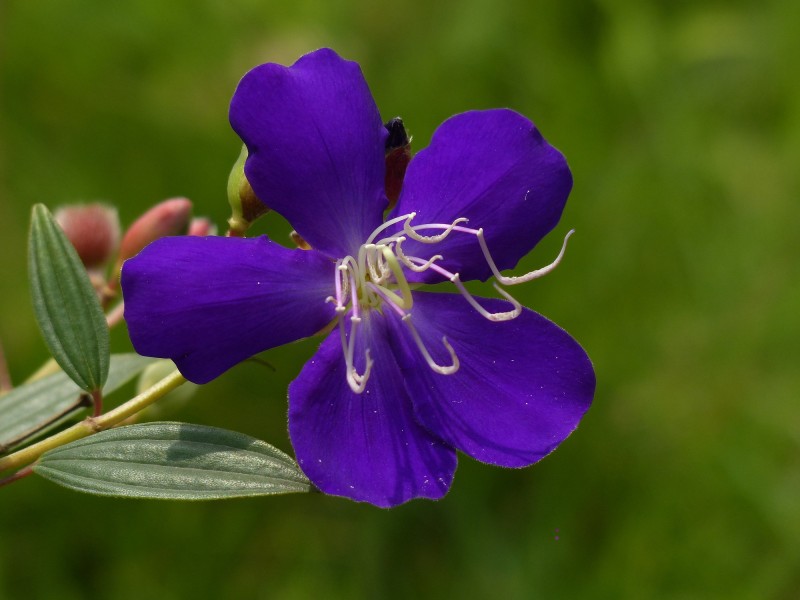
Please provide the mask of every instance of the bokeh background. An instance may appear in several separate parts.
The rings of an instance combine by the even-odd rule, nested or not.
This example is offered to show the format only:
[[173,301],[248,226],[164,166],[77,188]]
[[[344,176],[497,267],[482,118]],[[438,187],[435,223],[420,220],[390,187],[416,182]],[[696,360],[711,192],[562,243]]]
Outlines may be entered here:
[[[523,262],[521,270],[550,262],[569,227],[578,230],[561,268],[518,293],[521,301],[570,330],[592,356],[599,377],[595,404],[573,436],[556,453],[526,471],[492,468],[462,457],[451,493],[440,502],[417,501],[389,511],[315,494],[195,504],[117,500],[80,495],[33,477],[0,490],[0,599],[203,598],[800,598],[800,142],[800,4],[793,0],[737,1],[598,0],[286,1],[249,0],[3,1],[0,8],[0,335],[18,382],[47,358],[30,310],[25,265],[26,228],[31,204],[102,200],[116,204],[125,224],[158,200],[183,194],[195,201],[195,211],[225,225],[225,178],[241,147],[227,123],[227,104],[239,78],[256,63],[291,61],[324,44],[361,63],[384,117],[403,116],[418,149],[425,146],[438,123],[463,109],[509,106],[529,116],[569,159],[577,182],[560,226]],[[173,418],[241,430],[287,450],[285,389],[318,343],[313,340],[263,354],[276,372],[247,363],[201,389]],[[274,218],[258,229],[282,237],[288,225]],[[122,330],[113,339],[117,351],[131,348]]]

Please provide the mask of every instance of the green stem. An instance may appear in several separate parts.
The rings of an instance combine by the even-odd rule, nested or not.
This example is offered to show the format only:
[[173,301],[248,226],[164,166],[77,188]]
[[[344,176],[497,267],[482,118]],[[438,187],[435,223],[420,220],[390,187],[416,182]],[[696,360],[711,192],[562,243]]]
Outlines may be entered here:
[[69,428],[39,442],[0,459],[0,473],[13,469],[17,469],[35,462],[41,455],[50,450],[114,426],[147,407],[186,381],[180,373],[175,371],[151,387],[122,405],[97,417],[89,417]]

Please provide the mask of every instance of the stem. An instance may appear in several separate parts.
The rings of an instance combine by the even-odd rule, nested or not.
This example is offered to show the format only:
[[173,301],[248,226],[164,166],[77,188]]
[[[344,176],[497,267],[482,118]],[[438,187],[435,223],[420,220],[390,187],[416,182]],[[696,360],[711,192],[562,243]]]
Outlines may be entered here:
[[23,478],[34,473],[32,467],[25,467],[16,473],[6,478],[0,479],[0,487],[7,485]]
[[93,407],[93,417],[98,417],[102,414],[103,410],[103,398],[102,389],[99,389],[92,391],[91,395]]
[[42,430],[55,423],[65,418],[75,411],[87,407],[91,405],[91,400],[89,395],[83,393],[74,404],[58,414],[52,417],[16,438],[5,444],[0,445],[0,455],[9,449],[19,445],[29,438],[35,435]]
[[50,450],[114,426],[147,407],[186,381],[179,372],[175,371],[151,387],[122,405],[102,415],[95,417],[89,417],[69,428],[39,442],[0,459],[0,472],[20,468],[36,461],[41,455]]
[[1,395],[13,389],[13,384],[9,372],[3,349],[2,343],[0,343],[0,395]]

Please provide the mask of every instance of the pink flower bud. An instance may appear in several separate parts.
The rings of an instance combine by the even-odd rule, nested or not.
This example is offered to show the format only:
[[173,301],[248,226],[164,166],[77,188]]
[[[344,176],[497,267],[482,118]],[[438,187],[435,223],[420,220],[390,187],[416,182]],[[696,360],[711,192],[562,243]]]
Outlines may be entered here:
[[120,263],[137,254],[146,246],[157,239],[167,236],[182,234],[186,232],[191,214],[192,206],[191,201],[185,198],[173,198],[161,202],[144,213],[132,224],[125,234],[122,241],[119,258]]
[[55,218],[76,250],[86,269],[96,269],[106,264],[118,248],[120,241],[120,227],[118,215],[116,209],[110,206],[98,203],[79,205],[70,205],[59,208],[55,214]]
[[207,217],[199,217],[192,219],[189,225],[187,235],[202,237],[212,235],[216,235],[217,231],[217,227]]

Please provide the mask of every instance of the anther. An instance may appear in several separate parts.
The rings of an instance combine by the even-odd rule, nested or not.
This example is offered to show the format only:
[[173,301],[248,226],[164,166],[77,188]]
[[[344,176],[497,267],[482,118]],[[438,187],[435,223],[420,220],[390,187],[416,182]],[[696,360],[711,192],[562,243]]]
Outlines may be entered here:
[[[434,244],[442,241],[457,227],[459,223],[466,223],[469,219],[461,217],[454,220],[450,225],[438,224],[434,224],[412,227],[410,224],[411,218],[404,223],[404,232],[411,238],[417,241],[428,244]],[[440,234],[432,236],[422,236],[414,230],[423,228],[444,228],[445,230]]]
[[520,276],[510,277],[503,276],[499,271],[490,253],[483,234],[483,228],[477,230],[476,234],[485,258],[493,274],[497,280],[504,285],[514,285],[527,282],[541,277],[553,271],[560,263],[565,253],[568,240],[575,230],[570,230],[565,236],[560,253],[553,262],[544,267]]
[[516,319],[521,313],[522,309],[522,305],[507,292],[501,288],[495,283],[494,287],[504,298],[512,304],[513,308],[511,311],[493,313],[486,310],[466,289],[461,281],[457,272],[450,280],[473,308],[480,314],[489,321],[498,322],[506,321]]
[[362,320],[356,315],[351,315],[351,323],[349,339],[345,332],[344,320],[340,321],[340,334],[342,347],[345,355],[346,371],[346,379],[351,389],[354,393],[359,394],[363,392],[370,375],[373,363],[369,348],[365,352],[366,363],[364,375],[357,373],[354,363],[354,353],[356,332],[357,326]]
[[[407,238],[399,237],[396,241],[394,248],[397,258],[407,267],[413,271],[418,272],[423,272],[429,269],[436,260],[442,260],[443,256],[438,254],[433,256],[426,262],[414,257],[408,257],[402,252],[401,243]],[[411,260],[416,260],[420,261],[420,264],[416,264]]]
[[[511,320],[519,316],[522,310],[522,305],[508,293],[496,284],[493,284],[496,290],[508,301],[512,304],[513,308],[511,311],[492,313],[488,311],[482,306],[477,301],[468,291],[461,281],[459,273],[453,273],[437,265],[431,265],[430,268],[447,278],[454,284],[462,295],[476,311],[489,321],[497,322]],[[421,259],[412,257],[410,260],[422,263]]]

